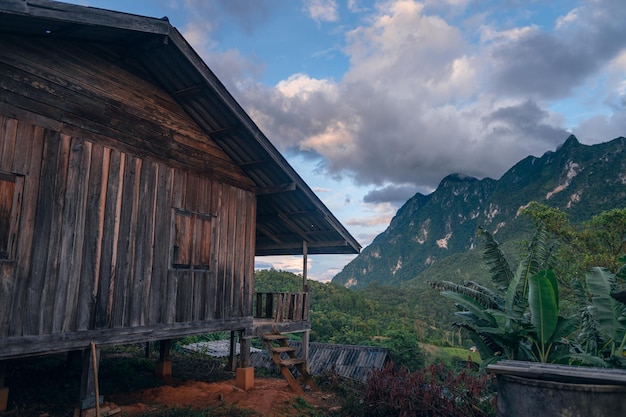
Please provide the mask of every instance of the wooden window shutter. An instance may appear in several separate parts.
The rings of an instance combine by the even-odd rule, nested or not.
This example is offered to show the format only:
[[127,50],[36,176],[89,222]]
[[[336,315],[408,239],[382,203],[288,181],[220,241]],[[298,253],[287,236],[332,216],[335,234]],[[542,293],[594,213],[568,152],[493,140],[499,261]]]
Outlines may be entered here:
[[21,209],[21,197],[24,177],[12,174],[0,173],[0,259],[9,260],[14,258],[15,247],[17,242],[17,231],[19,224],[19,216]]
[[174,229],[172,257],[172,267],[178,269],[200,269],[205,270],[210,268],[212,240],[212,216],[178,209],[174,209]]

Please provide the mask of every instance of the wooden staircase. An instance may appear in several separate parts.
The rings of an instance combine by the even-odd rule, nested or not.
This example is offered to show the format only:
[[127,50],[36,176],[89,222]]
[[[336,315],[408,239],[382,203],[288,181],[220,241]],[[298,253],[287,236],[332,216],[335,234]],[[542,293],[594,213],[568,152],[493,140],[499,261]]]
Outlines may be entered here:
[[261,333],[259,337],[270,355],[293,390],[299,394],[304,394],[303,389],[292,373],[290,367],[295,367],[301,375],[300,379],[303,387],[309,386],[311,390],[319,391],[318,387],[313,380],[309,370],[307,361],[303,358],[298,358],[296,354],[296,348],[290,347],[287,341],[288,337],[280,333],[278,330],[274,329],[272,333]]

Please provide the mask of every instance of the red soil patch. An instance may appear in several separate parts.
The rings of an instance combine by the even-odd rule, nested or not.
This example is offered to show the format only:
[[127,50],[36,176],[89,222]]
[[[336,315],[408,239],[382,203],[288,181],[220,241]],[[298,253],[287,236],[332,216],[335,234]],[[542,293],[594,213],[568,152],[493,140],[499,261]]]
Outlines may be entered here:
[[231,380],[211,383],[195,381],[188,381],[178,386],[165,386],[147,389],[125,394],[120,393],[111,395],[106,399],[118,406],[124,415],[132,417],[142,413],[176,407],[180,408],[189,407],[201,409],[224,406],[229,406],[251,410],[261,416],[278,416],[303,415],[302,411],[298,411],[294,406],[300,396],[311,408],[318,410],[331,410],[336,407],[336,399],[333,394],[319,392],[307,391],[304,396],[297,395],[283,379],[256,377],[253,390],[243,391],[235,386],[235,380]]

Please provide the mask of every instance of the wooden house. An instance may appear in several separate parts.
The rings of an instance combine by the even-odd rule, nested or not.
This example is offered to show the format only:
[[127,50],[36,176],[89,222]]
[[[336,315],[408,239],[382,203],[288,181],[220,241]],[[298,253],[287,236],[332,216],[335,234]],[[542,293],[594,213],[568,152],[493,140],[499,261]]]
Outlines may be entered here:
[[[360,246],[264,135],[167,18],[158,19],[44,0],[1,0],[0,5],[0,365],[5,359],[85,349],[94,346],[166,340],[178,337],[222,331],[239,331],[246,338],[254,335],[256,313],[275,323],[292,321],[292,330],[305,331],[310,328],[306,310],[294,315],[293,305],[306,306],[306,295],[253,295],[254,256],[358,253]],[[291,306],[283,321],[273,317],[283,306]]]

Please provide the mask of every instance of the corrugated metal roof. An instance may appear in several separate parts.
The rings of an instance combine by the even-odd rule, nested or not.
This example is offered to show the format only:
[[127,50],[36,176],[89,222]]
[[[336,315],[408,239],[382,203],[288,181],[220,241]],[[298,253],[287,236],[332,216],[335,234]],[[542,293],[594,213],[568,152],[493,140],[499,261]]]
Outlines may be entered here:
[[120,63],[127,69],[159,86],[169,93],[198,124],[244,171],[256,185],[257,201],[256,255],[294,255],[303,253],[303,241],[307,242],[308,254],[357,254],[361,246],[327,208],[272,144],[178,31],[166,18],[159,19],[45,0],[1,0],[0,5],[0,32],[102,43],[125,52]]
[[[199,353],[219,358],[230,356],[230,340],[216,340],[218,341],[197,342],[182,346],[183,351],[187,353]],[[235,354],[239,355],[240,349],[240,344],[235,342]],[[250,349],[251,353],[258,353],[263,351],[257,348],[251,347]]]
[[[329,344],[319,343],[309,343],[309,362],[311,373],[315,375],[327,370],[333,370],[339,375],[359,381],[365,382],[372,368],[381,369],[387,359],[388,349],[383,347]],[[251,362],[254,367],[270,369],[274,369],[276,366],[266,351],[258,353],[251,354]],[[297,349],[296,355],[300,356],[302,346],[301,342],[295,341],[288,341],[289,345]]]

